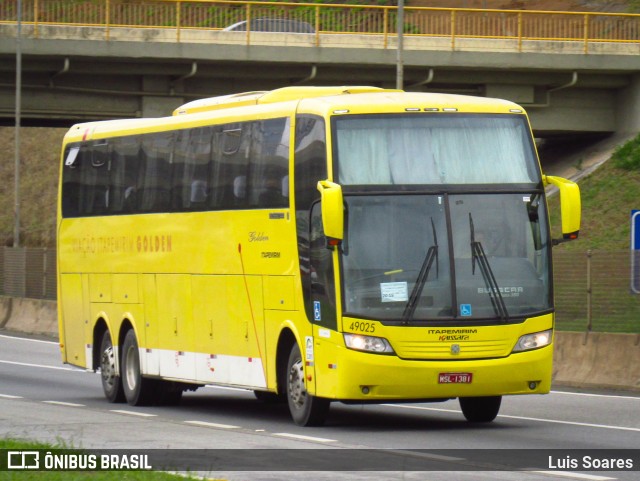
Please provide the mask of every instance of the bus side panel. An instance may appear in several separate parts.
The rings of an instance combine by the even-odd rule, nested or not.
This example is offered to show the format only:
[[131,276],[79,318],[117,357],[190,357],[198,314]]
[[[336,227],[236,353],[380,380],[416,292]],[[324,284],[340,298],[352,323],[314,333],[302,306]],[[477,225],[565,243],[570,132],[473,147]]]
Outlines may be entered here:
[[85,319],[85,313],[83,295],[83,280],[81,274],[62,274],[60,277],[60,289],[62,301],[61,311],[62,315],[62,323],[64,326],[64,339],[59,340],[64,344],[63,355],[63,362],[82,367],[87,367],[86,362],[86,350],[87,340],[91,338]]
[[159,328],[156,298],[156,274],[141,274],[140,280],[141,295],[144,303],[144,314],[145,322],[142,330],[138,325],[138,333],[144,332],[144,340],[140,339],[138,340],[140,348],[144,348],[144,355],[140,356],[142,372],[148,375],[156,376],[160,376],[160,353],[158,339],[158,332]]
[[190,274],[167,274],[156,276],[158,340],[158,348],[162,350],[160,364],[160,372],[161,376],[170,378],[191,380],[195,380],[195,357],[192,344],[193,334],[193,322],[191,314],[191,297]]
[[264,329],[263,300],[263,284],[261,276],[192,276],[194,338],[194,350],[199,353],[196,369],[198,381],[252,387],[265,387],[266,383],[264,368],[266,367]]

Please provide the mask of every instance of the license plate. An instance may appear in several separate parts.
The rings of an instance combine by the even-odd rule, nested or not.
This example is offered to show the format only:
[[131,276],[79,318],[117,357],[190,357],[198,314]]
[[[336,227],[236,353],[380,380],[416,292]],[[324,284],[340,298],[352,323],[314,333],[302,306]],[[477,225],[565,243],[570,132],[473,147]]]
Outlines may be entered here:
[[439,383],[443,384],[454,383],[472,383],[472,373],[439,373]]

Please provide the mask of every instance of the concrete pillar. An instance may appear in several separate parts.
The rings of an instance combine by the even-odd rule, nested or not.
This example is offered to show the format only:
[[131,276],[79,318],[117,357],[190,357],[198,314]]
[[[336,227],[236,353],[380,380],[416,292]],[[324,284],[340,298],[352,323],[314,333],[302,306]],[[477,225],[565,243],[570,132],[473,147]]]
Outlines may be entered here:
[[640,132],[640,74],[636,74],[631,77],[631,83],[625,88],[618,91],[617,102],[616,131],[621,134],[635,134]]

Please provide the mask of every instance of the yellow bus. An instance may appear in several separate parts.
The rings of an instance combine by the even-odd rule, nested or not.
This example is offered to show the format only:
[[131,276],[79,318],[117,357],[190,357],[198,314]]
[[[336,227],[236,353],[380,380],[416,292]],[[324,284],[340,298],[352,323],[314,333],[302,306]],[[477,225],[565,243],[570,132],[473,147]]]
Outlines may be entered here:
[[179,402],[182,392],[211,384],[253,390],[259,400],[286,402],[297,425],[321,425],[333,401],[349,403],[436,401],[458,398],[465,418],[473,422],[490,422],[497,416],[503,395],[548,393],[551,382],[554,319],[550,232],[544,186],[553,184],[560,188],[563,240],[578,237],[580,218],[579,190],[572,181],[542,175],[528,119],[522,107],[504,100],[359,87],[289,87],[266,92],[254,92],[193,101],[166,118],[104,121],[74,125],[65,136],[62,151],[58,223],[59,328],[63,362],[100,372],[106,399],[136,405]]

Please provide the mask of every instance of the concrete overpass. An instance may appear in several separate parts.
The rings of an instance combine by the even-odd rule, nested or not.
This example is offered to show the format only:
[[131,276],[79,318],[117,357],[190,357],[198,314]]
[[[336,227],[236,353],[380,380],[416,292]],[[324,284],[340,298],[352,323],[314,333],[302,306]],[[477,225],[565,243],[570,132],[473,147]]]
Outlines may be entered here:
[[[21,39],[22,61],[22,125],[68,125],[79,120],[167,115],[177,106],[192,99],[245,91],[266,90],[294,84],[395,86],[396,64],[395,36],[364,35],[251,33],[251,42],[245,33],[214,30],[176,32],[170,29],[88,27],[23,24]],[[623,43],[587,41],[467,38],[449,36],[405,37],[404,64],[405,90],[449,92],[506,98],[522,104],[529,112],[536,135],[541,137],[562,134],[640,132],[640,41]],[[0,125],[13,125],[15,103],[16,23],[1,23],[0,28]]]

